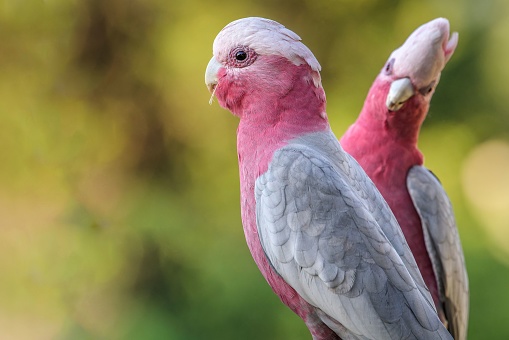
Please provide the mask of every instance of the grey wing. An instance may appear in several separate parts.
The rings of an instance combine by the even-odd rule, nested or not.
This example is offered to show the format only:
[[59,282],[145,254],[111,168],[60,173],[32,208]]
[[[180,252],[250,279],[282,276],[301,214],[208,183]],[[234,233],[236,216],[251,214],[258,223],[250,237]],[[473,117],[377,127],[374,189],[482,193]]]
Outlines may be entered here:
[[469,292],[468,279],[463,252],[451,204],[441,184],[433,174],[423,166],[415,166],[410,169],[407,179],[408,190],[421,220],[423,228],[427,250],[430,255],[439,286],[440,299],[443,303],[450,330],[455,339],[466,339],[469,309]]
[[434,308],[418,288],[401,259],[367,208],[334,167],[325,159],[308,150],[292,147],[276,152],[267,172],[258,178],[255,187],[257,225],[262,246],[271,265],[306,301],[317,308],[317,313],[327,325],[343,338],[352,339],[450,339],[450,335],[440,322]]
[[331,133],[314,133],[299,137],[295,142],[305,145],[313,149],[315,153],[331,155],[330,160],[342,175],[346,185],[348,185],[364,203],[378,224],[389,241],[403,261],[405,266],[414,280],[418,288],[434,308],[433,300],[419,270],[418,266],[415,260],[402,231],[394,215],[386,202],[372,181],[371,181],[362,168],[354,158],[343,150],[336,137]]

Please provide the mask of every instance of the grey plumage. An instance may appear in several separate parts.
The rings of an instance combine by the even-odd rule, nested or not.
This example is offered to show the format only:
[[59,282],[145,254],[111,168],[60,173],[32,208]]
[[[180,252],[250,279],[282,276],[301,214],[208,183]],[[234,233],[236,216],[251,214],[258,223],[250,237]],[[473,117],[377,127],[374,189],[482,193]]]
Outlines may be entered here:
[[439,320],[430,294],[427,289],[397,221],[379,192],[355,160],[343,151],[332,131],[309,134],[295,139],[275,153],[267,172],[258,178],[255,187],[257,225],[262,246],[273,268],[309,303],[317,308],[317,313],[326,324],[344,339],[452,339]]
[[458,339],[466,339],[466,332],[468,319],[469,299],[469,289],[464,257],[451,203],[441,184],[433,174],[423,166],[415,166],[410,169],[407,179],[407,185],[414,205],[421,219],[425,240],[426,247],[430,256],[438,282],[440,300],[444,302],[444,309],[449,323],[449,327]]

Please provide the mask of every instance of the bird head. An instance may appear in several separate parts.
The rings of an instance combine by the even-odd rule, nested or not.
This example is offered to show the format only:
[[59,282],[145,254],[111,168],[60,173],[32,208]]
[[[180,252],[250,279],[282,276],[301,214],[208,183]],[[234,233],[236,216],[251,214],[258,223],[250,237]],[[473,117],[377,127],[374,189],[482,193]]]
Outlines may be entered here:
[[314,55],[301,41],[299,36],[282,25],[272,20],[256,17],[248,17],[231,22],[220,31],[213,43],[213,56],[207,66],[205,74],[205,82],[213,97],[217,97],[219,104],[240,116],[249,105],[255,103],[259,105],[261,100],[265,101],[276,100],[284,97],[299,80],[303,80],[321,91],[320,65]]
[[406,101],[415,96],[421,96],[428,102],[430,101],[433,93],[439,81],[441,72],[454,52],[458,42],[458,33],[454,32],[451,36],[448,19],[441,18],[437,18],[417,28],[407,39],[401,47],[393,51],[387,62],[381,72],[382,77],[388,77],[391,84],[386,100],[386,106],[391,111],[396,111],[400,109]]

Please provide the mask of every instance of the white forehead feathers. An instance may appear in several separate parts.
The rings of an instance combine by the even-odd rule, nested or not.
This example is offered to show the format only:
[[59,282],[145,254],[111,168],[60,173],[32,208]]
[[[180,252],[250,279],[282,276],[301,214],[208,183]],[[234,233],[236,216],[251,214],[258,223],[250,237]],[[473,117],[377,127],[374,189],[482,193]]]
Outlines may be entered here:
[[407,39],[404,44],[392,53],[389,59],[394,58],[394,71],[397,76],[411,76],[414,83],[425,85],[438,76],[453,53],[457,44],[458,38],[457,33],[453,33],[449,41],[449,23],[447,19],[441,18],[437,18],[417,28]]
[[252,48],[258,55],[274,55],[283,56],[296,65],[308,64],[313,72],[313,79],[316,87],[320,85],[320,74],[321,66],[309,48],[302,43],[300,38],[297,34],[275,21],[258,17],[249,17],[233,21],[222,29],[214,40],[213,49],[213,53],[219,61],[225,60],[230,50],[235,47],[240,46],[246,46]]

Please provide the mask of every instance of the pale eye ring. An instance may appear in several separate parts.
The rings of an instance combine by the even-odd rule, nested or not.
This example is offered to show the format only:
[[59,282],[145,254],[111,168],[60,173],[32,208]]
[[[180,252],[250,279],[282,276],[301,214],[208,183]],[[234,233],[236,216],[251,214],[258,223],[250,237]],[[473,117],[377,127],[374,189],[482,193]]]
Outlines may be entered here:
[[433,89],[435,85],[436,81],[432,81],[429,85],[424,87],[418,90],[424,96],[432,92]]
[[252,64],[256,60],[257,56],[256,52],[252,48],[245,46],[237,46],[231,50],[229,54],[228,63],[231,67],[240,68],[246,67]]
[[385,74],[390,75],[392,72],[393,67],[395,60],[395,58],[391,58],[386,64],[384,68],[384,70]]

